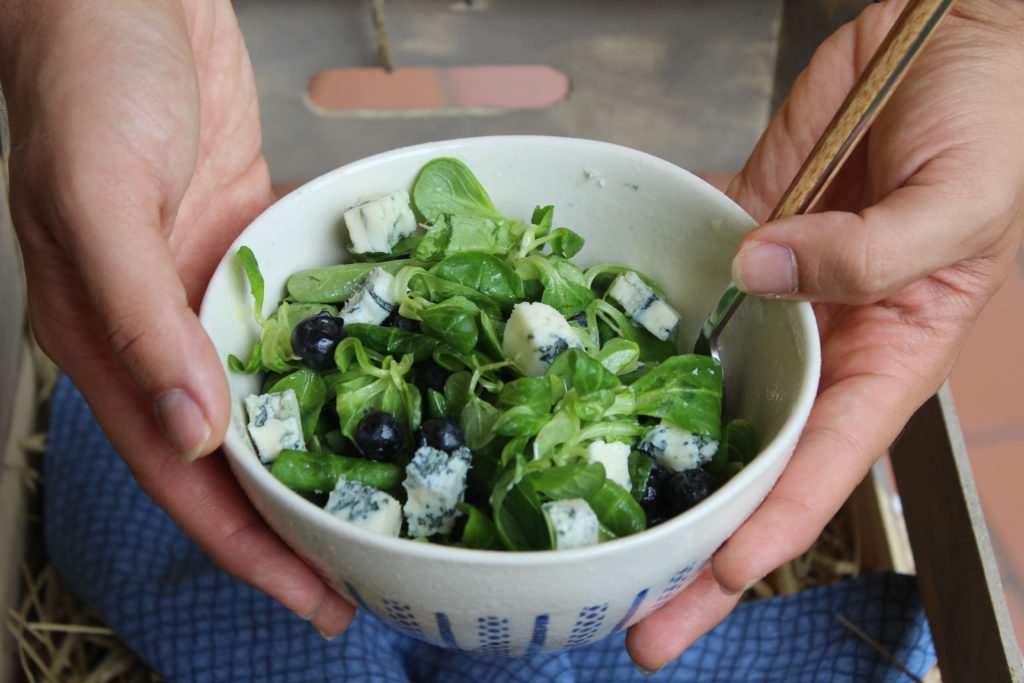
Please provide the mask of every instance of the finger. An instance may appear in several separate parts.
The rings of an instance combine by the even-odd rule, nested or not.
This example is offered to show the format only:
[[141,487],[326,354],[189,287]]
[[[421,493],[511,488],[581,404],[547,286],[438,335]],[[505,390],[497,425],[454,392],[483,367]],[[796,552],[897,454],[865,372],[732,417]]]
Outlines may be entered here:
[[[218,565],[233,576],[267,594],[313,625],[327,637],[340,633],[351,623],[355,610],[346,600],[336,593],[269,528],[249,502],[220,454],[189,464],[183,463],[169,446],[163,446],[159,428],[153,416],[147,412],[139,391],[108,353],[106,362],[98,362],[87,353],[72,359],[67,368],[70,377],[79,387],[101,425],[129,424],[133,428],[126,430],[105,429],[113,447],[121,454],[139,484],[211,558]],[[106,350],[98,343],[94,352],[101,355]]]
[[189,307],[185,290],[160,229],[160,208],[156,199],[138,205],[99,211],[92,202],[80,202],[76,225],[63,231],[65,251],[74,264],[103,329],[99,332],[107,341],[111,352],[141,391],[140,401],[152,408],[163,429],[164,437],[186,463],[215,449],[226,429],[229,415],[229,397],[226,379],[215,351],[193,310]]
[[873,463],[891,444],[910,415],[935,388],[905,378],[875,374],[866,374],[836,382],[819,396],[793,457],[778,482],[761,505],[716,554],[712,562],[713,575],[723,589],[732,592],[741,592],[779,566],[805,552],[868,471]]
[[691,584],[665,605],[629,629],[626,641],[627,651],[639,669],[645,673],[654,673],[676,658],[698,639],[728,615],[739,600],[739,595],[730,596],[723,593],[710,571],[710,567],[706,567]]
[[990,222],[980,215],[977,202],[963,201],[955,188],[940,184],[910,184],[893,192],[876,204],[858,213],[833,211],[792,217],[770,223],[751,232],[743,240],[733,262],[733,279],[746,292],[764,296],[852,304],[872,303],[898,292],[911,283],[990,248],[1002,231],[987,229]]

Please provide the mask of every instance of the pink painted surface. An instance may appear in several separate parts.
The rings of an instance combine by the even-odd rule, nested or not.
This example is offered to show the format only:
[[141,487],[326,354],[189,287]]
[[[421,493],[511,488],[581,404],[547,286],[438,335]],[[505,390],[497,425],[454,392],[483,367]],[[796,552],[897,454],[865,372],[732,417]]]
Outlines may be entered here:
[[484,109],[507,110],[537,109],[551,106],[568,97],[571,84],[568,75],[548,65],[492,65],[453,67],[400,67],[389,73],[381,67],[360,67],[329,69],[315,74],[308,83],[306,92],[309,100],[316,109],[332,113],[367,111],[426,111],[444,109]]
[[1015,269],[981,314],[953,371],[950,382],[982,505],[997,554],[997,560],[1010,612],[1014,622],[1018,643],[1024,648],[1024,500],[1021,494],[1024,477],[1024,348],[1024,254],[1019,253]]

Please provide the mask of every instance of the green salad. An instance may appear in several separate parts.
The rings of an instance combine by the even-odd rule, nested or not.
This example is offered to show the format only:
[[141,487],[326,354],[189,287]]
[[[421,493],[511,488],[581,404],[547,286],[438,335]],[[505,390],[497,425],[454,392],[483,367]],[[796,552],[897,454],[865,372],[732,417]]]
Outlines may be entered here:
[[676,337],[679,318],[657,282],[627,265],[602,264],[583,269],[572,260],[585,246],[581,234],[555,224],[553,206],[538,206],[527,221],[503,214],[465,163],[442,157],[423,165],[411,190],[400,189],[345,211],[351,262],[296,272],[287,280],[287,296],[265,318],[263,281],[255,255],[245,246],[237,254],[254,298],[253,315],[263,331],[248,359],[228,358],[231,370],[261,375],[262,391],[245,399],[249,433],[259,458],[282,483],[335,516],[378,533],[474,549],[537,550],[577,548],[637,533],[695,506],[744,466],[759,450],[758,436],[746,420],[722,421],[722,372],[709,356],[679,353]]

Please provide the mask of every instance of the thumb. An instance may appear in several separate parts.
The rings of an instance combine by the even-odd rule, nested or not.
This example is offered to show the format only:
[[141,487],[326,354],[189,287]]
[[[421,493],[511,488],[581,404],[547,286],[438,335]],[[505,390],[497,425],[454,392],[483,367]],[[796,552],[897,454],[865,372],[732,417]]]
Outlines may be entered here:
[[[160,228],[159,210],[154,208],[150,217],[144,211],[117,212],[117,218],[104,224],[80,213],[81,223],[66,233],[73,243],[69,249],[115,358],[151,402],[155,416],[172,448],[186,463],[212,451],[219,443],[229,420],[229,394],[226,380],[215,350],[193,310],[188,305],[187,294]],[[98,215],[111,216],[110,211]]]
[[785,218],[756,228],[743,239],[732,265],[733,278],[740,289],[752,294],[780,298],[852,304],[864,304],[878,301],[899,291],[911,283],[980,252],[983,230],[972,229],[979,224],[969,201],[958,202],[951,194],[933,186],[903,186],[878,203],[858,213],[833,211]]

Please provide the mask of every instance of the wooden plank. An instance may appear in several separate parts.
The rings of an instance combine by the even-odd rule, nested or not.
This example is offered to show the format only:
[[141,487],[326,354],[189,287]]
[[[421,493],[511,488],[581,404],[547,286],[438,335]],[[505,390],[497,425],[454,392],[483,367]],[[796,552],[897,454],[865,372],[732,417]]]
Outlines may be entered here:
[[898,489],[904,503],[904,515],[919,573],[918,581],[932,630],[943,680],[947,683],[999,683],[1024,680],[1024,665],[1015,639],[992,548],[949,388],[947,384],[918,410],[890,452]]
[[[10,430],[7,440],[0,443],[0,502],[0,538],[3,544],[0,553],[0,622],[5,622],[8,609],[15,608],[20,597],[21,568],[26,552],[28,506],[31,498],[25,479],[26,458],[20,442],[30,434],[35,422],[36,400],[36,385],[34,369],[27,343],[22,341],[17,377],[13,384],[13,410],[9,424]],[[0,641],[0,683],[10,683],[21,680],[17,671],[17,646],[4,629]]]

